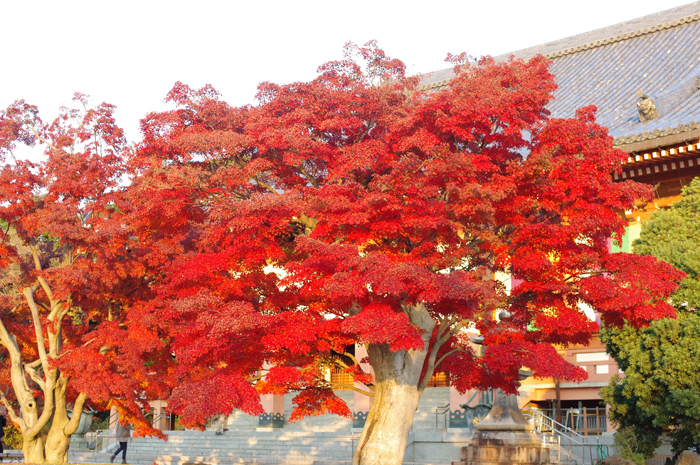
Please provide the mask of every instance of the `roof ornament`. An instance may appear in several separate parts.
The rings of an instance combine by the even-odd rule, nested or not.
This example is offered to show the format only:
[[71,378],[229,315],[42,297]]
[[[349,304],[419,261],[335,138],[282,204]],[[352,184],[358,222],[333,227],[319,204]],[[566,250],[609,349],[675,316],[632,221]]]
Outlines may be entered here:
[[639,99],[636,103],[639,114],[640,121],[643,122],[650,120],[659,118],[659,116],[653,99],[645,94],[643,90],[639,89],[641,90],[637,90],[636,94]]

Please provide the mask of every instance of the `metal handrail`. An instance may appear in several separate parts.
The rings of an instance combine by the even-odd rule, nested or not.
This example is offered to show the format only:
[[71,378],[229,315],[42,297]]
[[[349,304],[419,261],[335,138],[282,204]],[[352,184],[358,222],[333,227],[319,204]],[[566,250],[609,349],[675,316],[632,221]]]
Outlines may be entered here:
[[[589,438],[589,436],[582,435],[573,429],[559,422],[552,418],[545,415],[537,410],[533,409],[523,409],[523,413],[527,416],[529,411],[533,413],[530,415],[534,418],[539,417],[545,418],[547,422],[539,420],[543,425],[548,426],[554,431],[560,432],[565,435],[567,434],[581,438],[581,440],[585,442],[586,438]],[[558,428],[553,427],[556,425]],[[596,442],[597,444],[597,437]]]
[[450,408],[450,403],[448,402],[447,404],[443,406],[439,406],[435,408],[436,422],[436,429],[438,429],[438,417],[441,413],[442,414],[444,419],[444,428],[447,429],[447,412],[449,412]]
[[[576,446],[581,447],[583,456],[580,458],[584,465],[594,463],[593,450],[595,448],[597,457],[601,455],[601,449],[603,445],[599,444],[599,437],[592,438],[587,436],[582,435],[551,418],[535,410],[531,410],[532,414],[524,412],[524,416],[528,418],[538,432],[542,433],[541,429],[538,429],[537,426],[549,428],[553,432],[560,437],[566,438],[568,443],[568,449],[569,457],[577,457],[572,451],[572,443],[576,443]],[[590,460],[586,462],[586,451],[588,448]],[[553,425],[559,425],[561,429],[554,428]]]
[[165,411],[158,414],[155,414],[149,419],[149,423],[150,421],[152,427],[153,427],[164,419],[170,420],[172,416],[173,415],[169,412]]
[[557,457],[557,463],[561,463],[561,446],[560,437],[556,435],[538,432],[537,433],[541,438],[543,447],[552,450],[556,445]]
[[[95,433],[95,446],[91,449],[93,454],[107,452],[116,445],[116,438],[111,434],[111,430],[95,430],[97,431],[87,433],[85,434]],[[102,447],[98,447],[98,441],[102,438],[100,445]],[[107,441],[103,440],[108,437]]]

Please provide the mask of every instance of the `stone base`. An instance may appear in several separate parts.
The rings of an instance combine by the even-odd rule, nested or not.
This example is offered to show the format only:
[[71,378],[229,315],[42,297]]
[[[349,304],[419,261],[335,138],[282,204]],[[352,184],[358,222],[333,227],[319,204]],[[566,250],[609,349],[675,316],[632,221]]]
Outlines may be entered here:
[[527,432],[507,431],[483,431],[475,433],[471,440],[470,445],[461,449],[461,461],[451,463],[455,465],[503,465],[507,464],[528,465],[550,465],[550,450],[542,446],[541,440],[536,434]]

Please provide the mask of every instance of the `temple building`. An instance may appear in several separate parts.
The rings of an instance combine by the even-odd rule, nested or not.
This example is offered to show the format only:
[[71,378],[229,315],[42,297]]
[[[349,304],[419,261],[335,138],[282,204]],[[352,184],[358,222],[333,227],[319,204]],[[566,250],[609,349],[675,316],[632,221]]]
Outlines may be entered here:
[[[550,70],[555,76],[558,88],[549,107],[552,117],[573,117],[576,109],[591,105],[597,106],[597,122],[607,127],[616,147],[629,154],[620,173],[614,176],[617,181],[632,180],[651,185],[654,191],[654,201],[639,204],[632,210],[624,212],[629,224],[621,245],[611,243],[611,250],[630,252],[632,241],[639,236],[642,221],[652,212],[665,207],[679,199],[682,188],[700,173],[700,1],[593,31],[495,57],[497,61],[507,60],[511,56],[525,60],[537,54],[545,55],[552,63]],[[580,414],[602,406],[598,392],[618,370],[616,363],[606,354],[603,346],[597,338],[590,346],[569,348],[564,352],[566,359],[588,371],[588,380],[581,383],[561,383],[526,380],[521,389],[520,405],[554,409],[558,400],[561,408]],[[453,75],[452,68],[424,75],[420,85],[422,90],[433,92],[445,87]],[[609,428],[603,415],[595,411],[584,422],[568,421],[592,433]],[[455,427],[463,423],[464,410],[460,407],[471,398],[452,393],[450,406],[452,423]]]

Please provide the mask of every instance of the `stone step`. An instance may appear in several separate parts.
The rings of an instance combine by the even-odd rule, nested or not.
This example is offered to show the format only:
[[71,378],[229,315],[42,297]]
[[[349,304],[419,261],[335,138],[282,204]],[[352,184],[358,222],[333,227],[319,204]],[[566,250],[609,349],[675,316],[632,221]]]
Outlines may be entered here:
[[[128,447],[127,460],[130,465],[175,465],[196,464],[221,465],[249,463],[284,465],[350,465],[352,451],[359,437],[359,431],[352,429],[352,420],[334,415],[323,415],[305,418],[296,423],[286,423],[282,429],[260,428],[258,418],[235,411],[229,418],[228,429],[223,435],[214,435],[217,421],[212,421],[206,431],[166,431],[168,441],[152,438],[133,438]],[[435,407],[444,405],[449,399],[449,388],[432,388],[425,391],[415,414],[414,429],[424,435],[435,431]],[[69,455],[69,461],[75,463],[109,463],[110,454],[73,450]],[[416,458],[403,463],[421,465],[449,465],[449,461],[435,461],[433,456],[430,460]],[[339,391],[339,396],[344,399],[351,409],[354,395],[352,391]],[[285,411],[288,416],[291,411],[291,396],[285,396]],[[122,463],[119,456],[114,462]]]
[[[228,465],[249,464],[272,465],[351,465],[351,460],[336,459],[308,458],[288,458],[281,461],[277,458],[263,457],[216,458],[202,457],[180,456],[137,455],[127,454],[127,463],[130,465],[151,465],[155,463],[159,465]],[[102,464],[109,463],[109,456],[104,454],[92,457],[80,457],[80,461],[74,462],[74,458],[69,457],[70,461],[76,463],[87,463]],[[450,465],[450,462],[441,461],[404,461],[402,465]],[[115,460],[115,464],[121,464],[121,458],[119,457]]]

